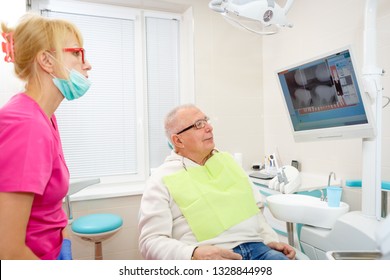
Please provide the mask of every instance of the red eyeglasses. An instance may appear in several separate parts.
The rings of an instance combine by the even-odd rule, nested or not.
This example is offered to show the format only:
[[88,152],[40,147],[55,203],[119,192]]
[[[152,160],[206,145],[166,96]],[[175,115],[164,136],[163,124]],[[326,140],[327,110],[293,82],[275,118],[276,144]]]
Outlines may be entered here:
[[63,51],[67,52],[71,52],[75,54],[77,56],[79,56],[79,53],[81,53],[82,63],[85,64],[85,49],[83,48],[64,48]]

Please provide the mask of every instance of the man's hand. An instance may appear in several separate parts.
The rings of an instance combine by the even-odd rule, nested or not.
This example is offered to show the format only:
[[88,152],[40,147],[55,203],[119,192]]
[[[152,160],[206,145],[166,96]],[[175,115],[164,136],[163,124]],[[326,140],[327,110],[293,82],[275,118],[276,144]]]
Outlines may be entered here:
[[287,256],[288,258],[292,260],[296,258],[295,257],[296,253],[294,248],[287,244],[282,242],[271,242],[266,245],[273,249],[281,252]]
[[233,252],[233,251],[217,247],[215,246],[208,245],[204,246],[200,246],[198,247],[194,250],[192,259],[197,260],[240,260],[242,259],[241,255],[238,254]]

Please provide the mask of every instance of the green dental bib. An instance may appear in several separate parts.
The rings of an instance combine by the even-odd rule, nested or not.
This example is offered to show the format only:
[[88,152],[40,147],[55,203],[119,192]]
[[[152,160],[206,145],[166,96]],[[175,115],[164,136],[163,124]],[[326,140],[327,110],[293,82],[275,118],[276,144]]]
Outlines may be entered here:
[[253,216],[259,212],[253,194],[252,187],[246,174],[228,153],[216,153],[208,160],[204,166],[193,167],[162,178],[170,193],[182,212],[198,241],[208,240],[217,236],[231,227]]

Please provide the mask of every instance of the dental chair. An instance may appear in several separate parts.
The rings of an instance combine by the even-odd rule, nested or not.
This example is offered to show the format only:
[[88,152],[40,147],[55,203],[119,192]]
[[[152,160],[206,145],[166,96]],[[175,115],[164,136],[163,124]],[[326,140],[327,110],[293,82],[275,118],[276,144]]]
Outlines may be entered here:
[[102,260],[103,258],[102,242],[112,236],[120,230],[123,224],[123,219],[119,216],[114,214],[104,213],[89,214],[73,219],[73,215],[70,200],[70,196],[89,186],[100,183],[100,179],[93,179],[72,183],[70,184],[69,191],[65,199],[66,209],[68,214],[69,222],[73,234],[86,241],[93,242],[95,247],[94,250],[95,260]]

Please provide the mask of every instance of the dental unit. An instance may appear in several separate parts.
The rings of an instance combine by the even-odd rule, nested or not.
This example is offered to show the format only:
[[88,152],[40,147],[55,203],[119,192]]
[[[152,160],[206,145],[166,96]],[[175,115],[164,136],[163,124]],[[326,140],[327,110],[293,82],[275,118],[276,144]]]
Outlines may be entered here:
[[[294,93],[287,93],[282,97],[287,103],[286,108],[291,118],[304,111],[309,105],[314,103],[321,111],[331,110],[335,107],[341,108],[346,107],[342,98],[343,94],[340,90],[339,78],[344,79],[343,87],[351,81],[356,84],[356,94],[364,101],[361,108],[365,113],[366,121],[355,127],[341,122],[337,128],[314,129],[308,124],[309,129],[300,127],[302,118],[292,122],[293,129],[297,128],[302,130],[293,131],[296,142],[356,137],[362,138],[362,210],[349,212],[349,206],[342,201],[339,207],[328,207],[323,189],[318,187],[321,193],[321,198],[310,197],[296,193],[302,190],[304,176],[292,167],[286,166],[277,169],[276,175],[268,184],[269,189],[282,194],[267,196],[267,202],[272,213],[272,207],[279,218],[287,223],[287,229],[291,231],[290,223],[298,223],[297,229],[300,249],[311,259],[364,258],[379,258],[390,254],[390,217],[383,219],[381,215],[381,132],[382,90],[381,77],[385,71],[376,66],[376,18],[377,0],[366,0],[363,47],[364,51],[364,60],[362,80],[363,90],[361,97],[358,84],[357,77],[342,77],[343,73],[354,71],[352,67],[337,73],[337,65],[328,72],[320,64],[316,71],[319,80],[330,78],[337,93],[332,98],[320,101],[310,99],[307,90],[297,90],[297,96],[302,95],[302,102],[294,104],[286,99]],[[257,34],[264,35],[275,34],[281,27],[293,27],[287,20],[286,15],[294,1],[288,0],[283,8],[271,0],[214,0],[209,3],[209,7],[223,16],[232,23]],[[334,51],[334,56],[328,56],[329,65],[336,65],[338,60],[342,58],[352,60],[351,50],[348,48]],[[288,74],[288,70],[282,69],[279,73],[282,90],[286,91],[288,79],[283,76]],[[304,87],[308,77],[303,73],[295,76]],[[328,184],[323,187],[331,186],[331,178],[336,179],[336,174],[332,171],[328,177]],[[323,94],[325,89],[329,92],[322,84],[315,93]],[[351,87],[345,89],[349,95]],[[293,239],[289,237],[289,242],[293,243]],[[355,118],[360,119],[362,115]]]

